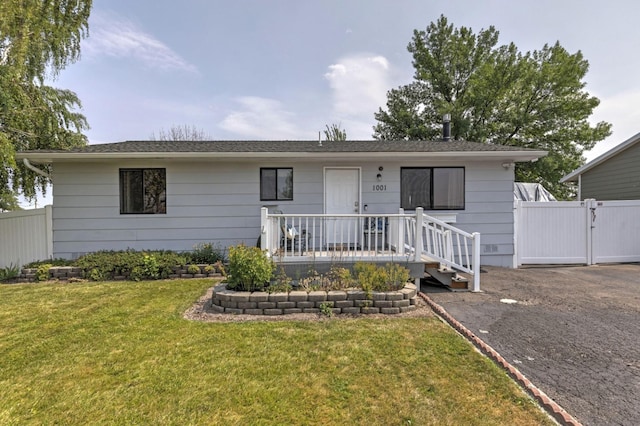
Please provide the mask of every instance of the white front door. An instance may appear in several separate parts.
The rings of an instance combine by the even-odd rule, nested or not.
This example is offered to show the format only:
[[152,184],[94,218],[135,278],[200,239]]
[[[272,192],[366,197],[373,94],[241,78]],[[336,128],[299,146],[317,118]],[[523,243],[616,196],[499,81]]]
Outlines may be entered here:
[[[360,214],[360,168],[325,168],[325,183],[324,187],[325,199],[325,214]],[[327,219],[325,230],[325,239],[328,248],[334,248],[353,249],[357,248],[360,238],[361,231],[358,218]]]

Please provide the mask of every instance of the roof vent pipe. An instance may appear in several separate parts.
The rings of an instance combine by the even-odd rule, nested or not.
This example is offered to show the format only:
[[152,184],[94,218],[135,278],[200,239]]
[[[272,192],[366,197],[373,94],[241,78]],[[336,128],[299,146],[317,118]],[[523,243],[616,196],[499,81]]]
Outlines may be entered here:
[[445,141],[450,141],[451,137],[451,127],[450,122],[451,118],[450,114],[444,114],[443,117],[443,133],[442,140]]

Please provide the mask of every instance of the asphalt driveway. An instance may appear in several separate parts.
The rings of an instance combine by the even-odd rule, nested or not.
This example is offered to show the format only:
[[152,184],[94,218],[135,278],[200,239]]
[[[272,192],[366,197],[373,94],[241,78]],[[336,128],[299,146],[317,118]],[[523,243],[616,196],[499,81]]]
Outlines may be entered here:
[[584,425],[640,425],[640,264],[635,264],[570,267],[556,267],[513,269],[486,267],[481,275],[482,293],[452,293],[436,287],[423,286],[421,290],[457,320],[492,347],[533,382],[538,387]]

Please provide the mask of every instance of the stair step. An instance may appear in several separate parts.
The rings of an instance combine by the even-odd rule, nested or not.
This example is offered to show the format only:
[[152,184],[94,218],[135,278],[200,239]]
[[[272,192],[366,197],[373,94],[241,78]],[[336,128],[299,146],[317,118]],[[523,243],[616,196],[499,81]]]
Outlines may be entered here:
[[457,275],[454,277],[452,277],[450,287],[454,289],[468,289],[468,284],[469,280],[464,277]]
[[447,267],[443,267],[440,263],[432,261],[425,263],[425,275],[445,286],[448,289],[452,291],[464,291],[468,290],[468,279],[465,277],[460,275],[454,270]]

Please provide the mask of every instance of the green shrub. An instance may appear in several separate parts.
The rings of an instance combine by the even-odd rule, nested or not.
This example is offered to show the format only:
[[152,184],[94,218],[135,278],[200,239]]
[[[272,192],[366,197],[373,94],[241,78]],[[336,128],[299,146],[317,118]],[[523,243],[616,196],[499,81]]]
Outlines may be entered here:
[[404,288],[405,284],[409,281],[410,277],[410,271],[406,268],[398,264],[388,263],[385,267],[387,274],[387,282],[388,290],[398,290]]
[[389,263],[384,266],[377,266],[371,263],[358,262],[354,266],[354,270],[356,274],[358,283],[369,295],[373,291],[394,291],[403,288],[410,276],[408,269],[398,264]]
[[224,250],[219,244],[205,243],[194,245],[194,249],[189,253],[187,253],[188,263],[201,264],[214,264],[219,261],[224,262],[225,258],[224,254]]
[[248,247],[243,244],[229,248],[229,274],[227,288],[238,291],[254,291],[263,290],[268,283],[272,275],[274,266],[272,261],[258,247]]
[[383,268],[381,268],[372,263],[357,262],[354,266],[354,270],[357,277],[357,281],[359,285],[367,294],[367,298],[371,298],[371,292],[383,287],[387,277]]
[[37,268],[35,276],[36,281],[40,282],[41,281],[45,281],[49,280],[50,276],[49,271],[52,267],[52,265],[50,264],[42,264]]
[[158,264],[158,272],[159,278],[164,279],[169,277],[173,272],[174,267],[177,267],[188,263],[187,256],[184,254],[178,253],[171,251],[155,251],[152,252],[156,259]]
[[215,269],[216,272],[222,274],[220,275],[226,276],[226,269],[222,261],[217,261],[212,265]]
[[20,272],[21,268],[16,264],[10,263],[9,265],[4,268],[0,268],[0,281],[4,281],[11,280],[17,278],[20,274]]
[[107,276],[106,276],[104,271],[103,271],[98,268],[92,268],[91,270],[85,273],[85,278],[86,278],[92,281],[103,281],[107,279]]
[[192,274],[200,274],[200,267],[196,265],[192,264],[187,267],[187,273]]
[[37,268],[43,264],[49,264],[53,266],[73,266],[75,261],[66,259],[58,258],[54,258],[56,259],[51,259],[34,261],[24,265],[23,268]]
[[101,251],[88,254],[76,260],[75,265],[83,270],[84,276],[93,281],[100,281],[110,279],[116,276],[124,276],[128,275],[131,280],[136,280],[166,278],[173,273],[173,268],[186,263],[186,256],[170,251],[150,251],[140,252],[129,249],[122,251]]
[[346,289],[351,287],[356,283],[349,269],[344,267],[333,265],[327,274],[327,277],[330,283],[331,290],[341,290]]

